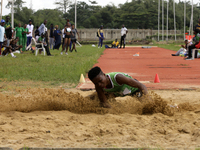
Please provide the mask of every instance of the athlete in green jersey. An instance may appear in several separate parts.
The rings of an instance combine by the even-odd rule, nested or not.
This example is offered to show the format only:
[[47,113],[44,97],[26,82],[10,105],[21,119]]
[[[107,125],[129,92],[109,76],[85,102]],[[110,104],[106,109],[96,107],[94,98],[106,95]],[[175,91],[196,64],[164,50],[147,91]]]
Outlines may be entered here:
[[22,47],[23,45],[22,51],[25,51],[26,49],[27,38],[27,34],[29,34],[30,33],[28,28],[26,28],[27,26],[27,24],[25,24],[23,29],[22,30]]
[[[18,37],[19,38],[18,45],[22,45],[22,32],[23,28],[21,26],[21,22],[20,24],[19,22],[18,27],[16,27],[14,31],[16,32],[16,39]],[[22,51],[21,50],[21,52],[22,52]]]
[[148,94],[146,86],[141,83],[127,74],[118,72],[114,72],[106,74],[103,73],[99,67],[94,67],[88,72],[88,76],[91,81],[95,84],[95,88],[97,92],[98,96],[103,107],[109,108],[111,107],[108,103],[104,92],[110,92],[115,94],[115,96],[119,96],[132,95],[139,94],[136,96],[142,96],[140,95],[145,94],[146,96],[147,92]]

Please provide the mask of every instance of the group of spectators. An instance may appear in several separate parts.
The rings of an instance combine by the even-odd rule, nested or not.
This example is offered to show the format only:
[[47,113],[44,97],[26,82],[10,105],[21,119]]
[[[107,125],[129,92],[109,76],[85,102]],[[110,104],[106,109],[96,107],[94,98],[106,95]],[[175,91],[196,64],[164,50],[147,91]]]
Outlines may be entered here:
[[[63,41],[61,55],[65,50],[65,54],[68,55],[68,48],[71,53],[74,49],[76,53],[77,52],[75,44],[76,42],[76,35],[77,33],[79,38],[79,36],[78,32],[72,24],[71,24],[68,19],[65,27],[62,31],[60,30],[59,29],[58,25],[53,26],[51,23],[49,35],[47,30],[48,30],[46,26],[48,20],[44,20],[44,21],[40,26],[36,26],[36,30],[34,32],[34,26],[31,19],[28,24],[24,24],[22,28],[21,23],[19,23],[17,27],[13,28],[10,22],[10,18],[11,17],[7,16],[6,21],[2,19],[1,21],[0,32],[0,56],[3,56],[8,54],[9,52],[12,56],[13,57],[17,57],[12,53],[17,52],[22,54],[22,53],[30,48],[34,54],[34,51],[31,46],[32,42],[32,38],[34,38],[37,43],[42,43],[46,51],[48,56],[52,56],[50,52],[49,47],[54,50],[55,49],[59,50],[59,49],[61,45],[61,36],[63,36]],[[37,48],[40,49],[39,53],[41,53],[42,49],[42,45],[37,45]]]
[[[121,33],[121,38],[120,47],[119,47],[119,43],[117,39],[114,39],[116,40],[112,42],[111,47],[110,47],[107,45],[105,45],[106,48],[122,48],[122,45],[124,49],[125,47],[126,41],[125,43],[126,36],[128,32],[127,28],[123,25],[122,24]],[[97,36],[99,39],[99,41],[98,48],[102,48],[103,42],[103,41],[105,38],[105,37],[103,29],[103,25],[101,25],[97,32]]]
[[[184,44],[185,45],[181,45],[182,49],[181,47],[175,54],[172,54],[172,56],[178,56],[182,54],[185,56],[188,56],[184,59],[186,60],[190,60],[194,59],[192,57],[192,51],[195,49],[200,49],[200,17],[198,21],[199,23],[195,26],[194,31],[194,38],[193,36],[192,40],[185,39]],[[198,51],[195,51],[194,56],[194,58],[197,58],[198,56]]]

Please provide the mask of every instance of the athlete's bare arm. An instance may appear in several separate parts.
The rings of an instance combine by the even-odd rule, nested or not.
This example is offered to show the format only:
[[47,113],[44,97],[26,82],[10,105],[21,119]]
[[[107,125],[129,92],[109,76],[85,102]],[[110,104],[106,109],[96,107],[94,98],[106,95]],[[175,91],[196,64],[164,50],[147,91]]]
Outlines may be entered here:
[[134,87],[140,89],[141,92],[146,95],[147,93],[148,95],[148,92],[146,86],[141,83],[140,82],[133,79],[125,76],[121,74],[117,74],[116,77],[116,79],[117,83],[121,85],[122,84],[126,84],[132,87]]
[[107,108],[111,108],[110,104],[107,102],[107,99],[102,88],[97,85],[95,85],[95,88],[97,92],[99,99],[103,107]]

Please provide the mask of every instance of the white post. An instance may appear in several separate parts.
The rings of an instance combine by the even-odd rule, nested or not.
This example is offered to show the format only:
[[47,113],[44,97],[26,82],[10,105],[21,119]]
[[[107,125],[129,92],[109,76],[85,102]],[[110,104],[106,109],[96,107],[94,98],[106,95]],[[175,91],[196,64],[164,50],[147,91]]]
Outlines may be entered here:
[[11,10],[11,14],[12,16],[11,15],[12,24],[12,28],[14,28],[14,0],[12,0]]
[[167,2],[167,30],[166,28],[167,32],[166,34],[167,34],[166,40],[168,41],[168,0]]
[[185,0],[184,7],[184,41],[185,39],[185,32],[186,20],[186,0]]
[[192,9],[191,13],[192,13],[191,23],[192,35],[192,39],[193,37],[193,0],[192,1]]
[[174,28],[175,38],[175,42],[176,40],[176,25],[175,12],[175,0],[173,2],[174,17]]
[[159,28],[160,20],[160,0],[158,0],[158,42],[159,40],[159,30],[160,26]]
[[1,14],[0,21],[2,18],[2,14],[3,4],[3,0],[1,0]]
[[164,0],[162,0],[162,42],[164,39]]
[[77,9],[76,4],[77,6],[76,1],[76,0],[75,1],[75,28],[77,28]]

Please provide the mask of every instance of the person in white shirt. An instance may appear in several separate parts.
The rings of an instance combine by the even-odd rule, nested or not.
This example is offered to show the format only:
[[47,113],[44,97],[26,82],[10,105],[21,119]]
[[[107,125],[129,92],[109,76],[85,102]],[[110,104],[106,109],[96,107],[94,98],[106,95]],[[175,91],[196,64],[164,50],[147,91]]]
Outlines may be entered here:
[[2,19],[1,21],[0,30],[0,56],[2,56],[1,53],[2,45],[4,41],[4,37],[6,40],[5,27],[4,29],[5,22],[6,21]]
[[128,31],[127,28],[123,25],[122,24],[121,32],[121,36],[120,49],[122,46],[122,41],[123,43],[123,48],[125,48],[126,41],[125,43],[126,33],[127,35]]
[[45,34],[46,24],[47,24],[47,20],[44,20],[44,24],[43,22],[38,29],[39,31],[39,32],[40,37],[42,33]]
[[29,23],[26,27],[27,29],[28,27],[29,33],[28,35],[27,33],[27,46],[29,46],[31,42],[33,35],[34,25],[32,25],[32,21],[30,18]]
[[66,26],[66,24],[62,30],[63,41],[62,46],[62,48],[65,42],[65,35],[64,30]]

